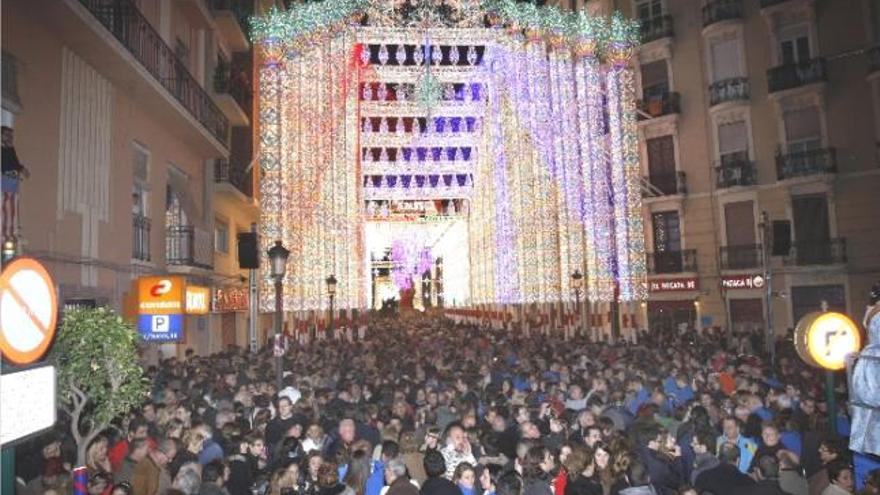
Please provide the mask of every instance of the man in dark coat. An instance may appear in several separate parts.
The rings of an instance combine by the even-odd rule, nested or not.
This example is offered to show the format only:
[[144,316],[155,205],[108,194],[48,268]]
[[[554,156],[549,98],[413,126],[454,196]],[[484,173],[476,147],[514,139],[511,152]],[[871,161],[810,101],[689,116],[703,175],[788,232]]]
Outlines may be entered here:
[[459,488],[452,482],[444,477],[446,470],[446,465],[444,457],[439,451],[432,450],[425,453],[424,466],[428,478],[422,486],[420,491],[420,495],[461,495]]
[[755,482],[751,478],[739,471],[738,466],[740,455],[740,447],[733,443],[723,443],[719,451],[720,464],[713,468],[700,472],[695,479],[695,486],[700,493],[710,492],[716,495],[732,495],[738,490],[747,490],[755,486]]

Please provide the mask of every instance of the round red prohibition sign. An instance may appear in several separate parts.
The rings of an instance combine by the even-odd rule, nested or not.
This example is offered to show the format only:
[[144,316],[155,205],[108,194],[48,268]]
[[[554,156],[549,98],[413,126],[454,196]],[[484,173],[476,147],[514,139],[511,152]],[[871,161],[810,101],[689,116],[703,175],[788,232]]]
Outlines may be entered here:
[[0,350],[5,358],[16,364],[27,364],[38,360],[48,348],[54,338],[57,315],[57,299],[54,282],[46,269],[37,260],[30,258],[18,258],[8,265],[0,275]]

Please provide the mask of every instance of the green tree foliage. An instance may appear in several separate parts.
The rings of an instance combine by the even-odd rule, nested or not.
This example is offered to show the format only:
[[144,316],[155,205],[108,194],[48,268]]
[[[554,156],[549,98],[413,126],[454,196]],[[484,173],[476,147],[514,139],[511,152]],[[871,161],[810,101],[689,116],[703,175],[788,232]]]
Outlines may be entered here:
[[111,421],[143,403],[148,391],[148,385],[138,362],[137,334],[134,328],[109,308],[74,310],[66,313],[53,346],[49,359],[57,368],[57,389],[59,405],[71,418],[71,432],[77,444],[77,465],[84,465],[86,448],[92,440],[109,427]]

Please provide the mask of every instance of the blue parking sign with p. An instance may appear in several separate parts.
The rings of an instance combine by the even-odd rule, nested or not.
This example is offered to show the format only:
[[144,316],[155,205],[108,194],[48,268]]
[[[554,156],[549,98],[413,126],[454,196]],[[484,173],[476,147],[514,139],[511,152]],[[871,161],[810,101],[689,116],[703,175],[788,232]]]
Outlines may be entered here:
[[183,315],[171,314],[173,315],[140,315],[138,323],[139,333],[144,341],[170,342],[180,340],[181,338],[183,323]]

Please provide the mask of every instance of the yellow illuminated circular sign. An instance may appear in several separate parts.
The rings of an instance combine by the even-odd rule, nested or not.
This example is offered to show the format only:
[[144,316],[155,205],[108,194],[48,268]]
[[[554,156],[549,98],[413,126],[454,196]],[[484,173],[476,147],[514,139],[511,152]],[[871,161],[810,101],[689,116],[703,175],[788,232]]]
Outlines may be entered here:
[[845,366],[845,357],[849,354],[859,350],[861,343],[861,336],[859,328],[855,322],[844,314],[835,312],[814,312],[806,315],[798,322],[795,333],[795,346],[798,353],[805,362],[814,366],[830,370],[842,370]]

